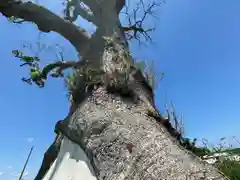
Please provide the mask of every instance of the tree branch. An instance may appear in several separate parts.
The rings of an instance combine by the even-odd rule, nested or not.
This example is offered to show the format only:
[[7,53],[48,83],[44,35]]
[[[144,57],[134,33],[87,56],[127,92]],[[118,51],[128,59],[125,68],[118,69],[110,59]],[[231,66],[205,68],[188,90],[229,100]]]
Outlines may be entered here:
[[58,74],[59,76],[63,74],[63,72],[62,71],[69,68],[76,68],[81,66],[86,62],[84,61],[59,61],[46,65],[43,69],[41,74],[42,78],[46,79],[48,74],[53,70],[56,69],[57,76]]
[[[64,75],[63,71],[68,68],[75,68],[75,69],[82,66],[87,62],[85,61],[59,61],[51,63],[47,65],[41,70],[39,67],[38,63],[34,61],[30,62],[26,62],[20,65],[21,66],[23,66],[28,65],[30,68],[30,77],[28,78],[22,78],[23,81],[29,84],[30,84],[34,83],[40,87],[44,87],[45,81],[47,78],[50,73],[50,76],[57,78],[58,77],[64,77]],[[16,57],[18,57],[17,55]]]
[[81,53],[81,49],[87,44],[90,38],[86,31],[84,29],[80,28],[73,24],[68,21],[61,18],[49,10],[41,6],[35,4],[31,2],[23,2],[20,0],[1,0],[0,3],[0,11],[3,15],[7,17],[11,17],[13,16],[17,18],[20,18],[26,21],[33,22],[37,25],[40,31],[44,32],[48,32],[52,31],[58,33],[68,40],[69,40],[71,44],[75,47],[78,52]]
[[82,2],[90,8],[94,15],[96,15],[99,10],[98,3],[97,4],[96,0],[81,0]]
[[[87,12],[89,11],[81,5],[81,1],[79,0],[68,0],[65,11],[65,15],[66,17],[64,18],[72,22],[76,20],[79,14],[82,18],[83,18],[92,23],[96,25],[97,27],[99,24],[98,22],[92,13],[91,12]],[[74,9],[71,9],[72,8]]]
[[125,5],[126,4],[126,0],[117,0],[116,2],[116,6],[115,7],[118,14],[119,14],[122,9]]
[[[123,31],[125,34],[127,39],[130,40],[134,39],[139,41],[140,44],[141,42],[141,36],[143,36],[144,37],[146,41],[152,41],[151,37],[150,37],[149,33],[155,30],[155,28],[145,28],[144,25],[145,21],[147,18],[147,16],[157,17],[154,14],[154,9],[162,3],[160,2],[164,0],[158,0],[151,2],[146,6],[143,1],[144,0],[139,0],[141,1],[137,4],[136,8],[134,8],[132,13],[130,13],[128,8],[126,5],[126,10],[127,11],[123,12],[126,16],[128,20],[128,24],[129,25],[120,27]],[[155,2],[158,1],[159,1],[159,3]]]

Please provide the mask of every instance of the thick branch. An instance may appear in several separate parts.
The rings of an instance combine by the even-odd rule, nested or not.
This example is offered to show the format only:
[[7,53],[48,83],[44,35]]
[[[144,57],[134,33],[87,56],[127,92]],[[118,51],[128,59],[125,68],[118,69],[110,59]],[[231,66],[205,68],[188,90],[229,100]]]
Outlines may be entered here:
[[52,70],[57,69],[56,72],[59,75],[61,75],[63,70],[67,69],[68,68],[76,68],[84,64],[85,61],[58,61],[54,63],[52,63],[48,65],[43,68],[41,76],[46,79],[48,74],[52,71]]
[[[99,14],[98,13],[102,10],[99,9],[99,3],[104,3],[97,0],[81,0],[83,3],[89,7],[95,16]],[[122,9],[125,5],[126,0],[110,0],[113,1],[117,2],[115,4],[115,10],[117,11],[118,15]],[[105,2],[107,1],[105,0],[104,0]],[[106,2],[109,3],[109,2],[110,1]]]
[[3,15],[7,17],[11,17],[13,16],[17,18],[20,18],[26,21],[33,22],[37,25],[40,31],[47,32],[53,31],[58,33],[68,40],[69,40],[71,44],[75,47],[77,51],[81,53],[81,50],[87,43],[90,37],[89,36],[85,30],[80,28],[73,24],[68,21],[61,18],[49,10],[43,7],[30,2],[26,2],[9,0],[1,0],[0,3],[0,11]]

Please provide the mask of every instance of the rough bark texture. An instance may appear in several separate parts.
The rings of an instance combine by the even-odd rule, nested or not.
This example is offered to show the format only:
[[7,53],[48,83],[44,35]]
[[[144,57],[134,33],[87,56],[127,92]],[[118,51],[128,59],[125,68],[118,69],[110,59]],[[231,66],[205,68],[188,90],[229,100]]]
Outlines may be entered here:
[[150,117],[143,113],[137,105],[131,102],[131,99],[121,97],[115,94],[109,94],[105,89],[100,87],[80,106],[75,111],[71,118],[69,128],[65,130],[61,129],[62,133],[75,142],[84,150],[90,160],[92,166],[96,175],[97,179],[103,180],[147,180],[157,180],[161,179],[172,180],[198,180],[202,179],[209,180],[217,179],[221,180],[225,179],[214,167],[205,163],[188,151],[181,147],[175,139],[168,133],[166,129],[156,122],[154,118]]

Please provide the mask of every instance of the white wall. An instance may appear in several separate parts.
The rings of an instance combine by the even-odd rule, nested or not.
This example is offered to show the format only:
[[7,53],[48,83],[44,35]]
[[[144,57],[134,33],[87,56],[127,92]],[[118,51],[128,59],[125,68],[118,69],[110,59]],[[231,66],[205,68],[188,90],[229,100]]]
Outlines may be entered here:
[[72,142],[65,137],[63,140],[59,154],[55,161],[47,173],[43,180],[97,180],[97,179],[94,175],[92,168],[86,155],[82,149],[81,150],[80,146]]

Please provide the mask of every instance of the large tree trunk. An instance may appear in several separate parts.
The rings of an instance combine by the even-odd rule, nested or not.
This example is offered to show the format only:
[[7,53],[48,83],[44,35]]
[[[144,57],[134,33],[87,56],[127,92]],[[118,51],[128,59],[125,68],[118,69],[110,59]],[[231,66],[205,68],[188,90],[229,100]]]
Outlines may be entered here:
[[158,180],[162,179],[173,180],[182,180],[191,179],[195,180],[206,179],[225,179],[213,166],[206,164],[194,155],[183,148],[177,142],[161,124],[157,123],[156,119],[143,113],[129,98],[124,98],[117,94],[111,94],[103,88],[99,87],[86,99],[79,106],[72,115],[70,119],[76,130],[70,127],[71,132],[61,131],[66,135],[62,142],[61,149],[57,158],[43,180],[55,180],[79,179],[90,180],[94,179],[107,180]]

